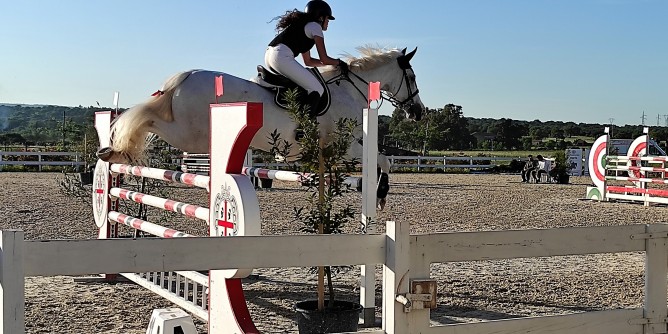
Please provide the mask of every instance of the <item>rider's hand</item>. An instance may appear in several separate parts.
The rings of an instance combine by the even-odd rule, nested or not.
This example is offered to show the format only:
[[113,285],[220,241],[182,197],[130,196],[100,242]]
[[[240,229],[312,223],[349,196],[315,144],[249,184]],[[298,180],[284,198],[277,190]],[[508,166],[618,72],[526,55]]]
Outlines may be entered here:
[[343,75],[347,75],[349,71],[349,68],[347,63],[340,59],[338,65],[339,69]]

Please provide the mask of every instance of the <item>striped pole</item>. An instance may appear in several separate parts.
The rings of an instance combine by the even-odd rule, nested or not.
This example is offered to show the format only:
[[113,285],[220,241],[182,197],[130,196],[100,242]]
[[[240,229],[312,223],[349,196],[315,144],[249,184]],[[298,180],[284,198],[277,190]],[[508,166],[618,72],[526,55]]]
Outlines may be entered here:
[[272,179],[285,181],[300,182],[308,181],[313,175],[309,173],[302,173],[286,171],[264,169],[260,168],[250,167],[243,167],[242,172],[243,175],[252,176],[257,177],[263,179]]
[[133,217],[114,211],[110,211],[108,214],[108,218],[113,221],[120,223],[156,236],[165,238],[188,237],[195,237],[189,234],[172,229],[168,228],[145,221],[138,218]]
[[655,195],[664,197],[668,197],[668,190],[654,189],[646,189],[633,187],[613,186],[608,186],[607,189],[609,192],[620,193],[629,193],[649,195]]
[[[662,179],[642,178],[632,177],[610,176],[606,176],[606,180],[626,181],[631,182],[651,183],[655,183],[668,184],[668,179]],[[642,189],[644,188],[639,188]]]
[[167,181],[176,182],[201,188],[208,189],[209,185],[210,177],[205,175],[200,175],[162,169],[139,166],[134,166],[123,164],[110,164],[110,171],[125,174],[138,176]]
[[663,173],[668,172],[668,168],[654,167],[632,166],[625,166],[619,165],[621,166],[612,167],[607,170],[614,171],[636,171],[655,172],[659,172]]
[[111,188],[109,192],[110,195],[123,199],[128,200],[162,209],[183,214],[190,217],[194,217],[208,222],[210,213],[209,208],[199,206],[176,201],[158,197],[124,189],[118,188]]
[[668,162],[668,156],[615,156],[611,156],[607,158],[612,162],[618,162],[637,161],[660,162]]

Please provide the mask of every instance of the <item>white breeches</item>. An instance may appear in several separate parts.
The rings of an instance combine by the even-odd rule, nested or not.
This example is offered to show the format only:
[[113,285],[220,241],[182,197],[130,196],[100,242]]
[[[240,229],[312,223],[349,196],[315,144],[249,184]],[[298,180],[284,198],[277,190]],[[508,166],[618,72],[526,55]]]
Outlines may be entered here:
[[274,47],[268,47],[265,53],[265,65],[270,69],[290,79],[306,90],[308,94],[316,90],[322,97],[324,90],[321,84],[312,73],[311,73],[296,60],[290,48],[283,44],[280,44]]

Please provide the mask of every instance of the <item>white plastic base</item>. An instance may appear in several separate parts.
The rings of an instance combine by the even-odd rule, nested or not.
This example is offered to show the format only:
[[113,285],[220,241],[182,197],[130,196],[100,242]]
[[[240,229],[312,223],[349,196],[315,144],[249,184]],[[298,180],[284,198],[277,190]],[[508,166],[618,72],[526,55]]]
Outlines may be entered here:
[[167,308],[165,309],[154,309],[151,318],[146,334],[198,334],[191,316],[180,308]]

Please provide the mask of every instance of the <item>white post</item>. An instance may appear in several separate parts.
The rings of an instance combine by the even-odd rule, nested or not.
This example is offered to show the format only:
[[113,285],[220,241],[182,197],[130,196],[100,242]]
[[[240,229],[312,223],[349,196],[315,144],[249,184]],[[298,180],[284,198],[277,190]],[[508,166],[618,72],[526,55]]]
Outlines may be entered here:
[[[263,123],[262,104],[248,102],[235,104],[212,104],[210,108],[210,140],[212,144],[210,148],[210,237],[231,237],[249,235],[261,235],[260,214],[259,205],[256,193],[249,179],[241,173],[247,148],[257,131],[261,128]],[[210,270],[209,275],[209,323],[208,334],[258,333],[248,311],[240,278],[247,277],[253,270],[249,268],[226,270]],[[213,129],[220,129],[224,125],[227,131],[222,133]],[[227,254],[217,254],[214,256],[234,256]]]
[[3,169],[3,167],[2,160],[3,162],[2,153],[4,153],[0,151],[0,173]]
[[41,153],[38,153],[38,162],[40,162],[39,166],[38,167],[39,172],[43,171],[42,170],[42,166],[41,161],[42,163],[42,157]]
[[[603,167],[604,172],[603,179],[603,185],[601,193],[601,201],[608,201],[607,194],[607,185],[608,183],[605,177],[607,174],[607,170],[609,161],[608,157],[610,156],[611,148],[611,143],[610,128],[605,126],[604,131],[606,138],[606,143],[605,164]],[[596,162],[593,166],[597,166]],[[591,174],[594,171],[590,171]]]
[[[667,238],[663,237],[659,238],[650,238],[646,239],[645,292],[645,297],[643,317],[647,320],[647,324],[645,325],[644,334],[666,333],[666,319],[668,316],[668,310],[666,306],[666,301],[668,294],[666,283],[666,278],[668,274],[668,253]],[[646,225],[646,231],[649,235],[665,233],[668,229],[668,225],[664,224],[655,224],[651,225]]]
[[[246,155],[244,159],[244,166],[251,167],[253,167],[253,162],[252,149],[249,148],[246,153]],[[258,179],[251,175],[248,175],[248,177],[251,181],[251,182],[256,188],[259,187],[259,179]],[[209,175],[211,175],[211,170],[210,168]],[[210,162],[208,166],[211,166]]]
[[409,293],[410,270],[410,225],[409,221],[397,222],[388,221],[386,225],[386,259],[383,268],[383,289],[382,328],[385,333],[390,334],[402,334],[411,333],[409,323],[409,314],[404,312],[403,305],[396,301],[397,295]]
[[13,230],[0,231],[0,294],[2,301],[0,316],[0,334],[21,334],[25,333],[25,286],[24,269],[23,265],[24,257],[24,245],[23,241],[24,235],[23,231]]
[[[649,127],[643,127],[643,133],[645,137],[645,154],[642,156],[650,156],[650,144]],[[644,206],[649,206],[650,204],[649,197],[650,199],[650,194],[644,192],[643,196],[644,202]],[[646,182],[641,182],[641,188],[646,190],[649,188],[649,184]],[[638,164],[641,165],[643,164]]]
[[[375,233],[376,215],[376,187],[378,178],[377,173],[377,165],[378,149],[377,145],[378,127],[378,109],[364,109],[363,114],[363,145],[362,168],[362,211],[361,220],[364,233],[371,234]],[[365,327],[370,327],[375,325],[375,265],[361,265],[360,292],[360,303],[363,308],[361,315],[361,319]]]

